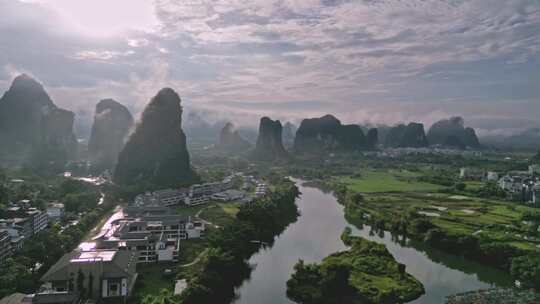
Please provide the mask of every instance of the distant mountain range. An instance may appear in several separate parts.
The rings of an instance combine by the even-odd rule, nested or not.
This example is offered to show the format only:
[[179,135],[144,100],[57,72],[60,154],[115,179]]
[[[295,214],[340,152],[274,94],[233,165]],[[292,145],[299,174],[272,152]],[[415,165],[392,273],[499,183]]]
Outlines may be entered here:
[[522,150],[535,151],[540,150],[540,128],[531,128],[517,134],[508,136],[503,136],[499,135],[495,136],[488,136],[482,137],[482,141],[485,145],[507,150]]

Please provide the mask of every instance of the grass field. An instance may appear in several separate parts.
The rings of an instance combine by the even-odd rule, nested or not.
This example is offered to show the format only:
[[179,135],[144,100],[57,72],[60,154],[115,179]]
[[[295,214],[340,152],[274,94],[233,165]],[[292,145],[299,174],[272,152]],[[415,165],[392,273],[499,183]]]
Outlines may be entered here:
[[401,192],[424,191],[435,191],[444,187],[443,186],[418,181],[417,174],[409,171],[399,171],[389,170],[387,171],[363,171],[360,177],[349,177],[341,178],[339,181],[346,184],[351,190],[366,193],[391,192]]
[[175,270],[176,264],[160,263],[158,264],[150,263],[147,264],[137,264],[137,270],[138,276],[136,285],[134,290],[136,299],[140,299],[146,295],[157,295],[164,288],[173,288],[174,280],[174,275],[164,275],[165,269]]
[[539,251],[540,240],[533,237],[526,237],[527,228],[521,221],[522,214],[528,211],[536,211],[537,209],[502,201],[488,200],[471,197],[457,197],[449,194],[422,192],[402,192],[398,193],[365,193],[365,203],[360,208],[369,213],[387,218],[398,217],[408,212],[414,211],[419,214],[424,213],[432,216],[427,216],[431,222],[448,233],[456,235],[470,235],[474,233],[496,242],[504,242],[516,247],[523,249]]
[[176,210],[177,214],[187,216],[192,216],[196,215],[199,211],[209,206],[207,205],[200,205],[191,207],[184,206],[180,206],[176,208]]
[[206,239],[202,238],[198,239],[193,239],[185,240],[181,241],[181,246],[179,258],[179,265],[190,263],[198,257],[200,253],[204,251],[208,246]]
[[239,204],[235,203],[214,203],[213,205],[209,205],[201,212],[200,217],[205,220],[212,222],[214,224],[222,227],[236,220],[236,215],[239,210]]

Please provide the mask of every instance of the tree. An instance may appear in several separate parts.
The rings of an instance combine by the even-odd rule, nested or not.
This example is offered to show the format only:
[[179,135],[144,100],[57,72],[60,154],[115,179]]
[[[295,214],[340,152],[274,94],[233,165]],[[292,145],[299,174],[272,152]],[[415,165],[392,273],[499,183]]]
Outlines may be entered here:
[[85,292],[84,284],[85,276],[81,269],[79,269],[77,276],[76,283],[77,281],[77,290],[82,297],[86,297]]
[[159,295],[149,295],[145,296],[141,302],[141,304],[176,304],[181,303],[178,297],[175,296],[171,290],[167,289],[161,289]]
[[510,272],[513,277],[521,282],[522,286],[528,288],[533,288],[540,291],[540,255],[527,255],[511,259],[511,265]]
[[464,191],[466,188],[466,184],[461,182],[457,183],[454,186],[456,190],[460,191]]
[[88,288],[88,293],[87,297],[90,298],[92,297],[93,288],[93,284],[94,278],[92,274],[93,273],[90,273],[88,279],[88,285],[87,290]]

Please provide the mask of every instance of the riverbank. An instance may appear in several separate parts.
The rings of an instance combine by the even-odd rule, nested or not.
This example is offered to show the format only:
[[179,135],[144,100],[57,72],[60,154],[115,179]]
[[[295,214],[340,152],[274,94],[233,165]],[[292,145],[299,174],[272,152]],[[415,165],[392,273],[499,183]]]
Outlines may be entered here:
[[443,303],[449,295],[473,290],[509,286],[512,282],[504,272],[431,248],[423,243],[404,238],[396,239],[389,232],[375,231],[370,225],[353,226],[345,218],[343,205],[339,204],[332,192],[327,189],[323,190],[311,183],[305,183],[301,180],[295,180],[301,193],[296,202],[301,216],[276,238],[273,245],[262,249],[249,259],[249,263],[253,268],[249,279],[236,289],[237,298],[233,304],[257,304],[293,303],[286,295],[286,281],[289,280],[294,270],[294,266],[301,258],[306,263],[319,263],[326,257],[334,253],[348,249],[339,237],[346,227],[350,227],[353,235],[385,245],[397,262],[406,265],[407,272],[414,276],[424,285],[426,293],[409,304],[424,304]]
[[521,219],[528,212],[536,212],[534,209],[522,206],[515,206],[505,203],[466,197],[458,197],[443,193],[418,192],[364,194],[355,189],[339,183],[326,183],[326,186],[334,189],[339,202],[345,206],[345,214],[348,220],[357,226],[368,224],[378,230],[386,230],[398,235],[424,242],[430,246],[507,272],[512,272],[513,277],[520,280],[525,287],[538,287],[539,280],[522,271],[521,265],[524,257],[536,260],[539,253],[538,245],[534,239],[526,237],[527,231],[520,231]]
[[[299,194],[298,189],[292,181],[282,180],[266,198],[260,199],[240,207],[236,216],[236,221],[228,223],[223,227],[214,231],[208,237],[208,249],[199,262],[192,267],[179,267],[179,277],[188,280],[188,287],[177,299],[179,303],[230,303],[235,297],[234,287],[250,276],[251,268],[246,260],[263,246],[267,245],[272,246],[275,236],[280,234],[289,224],[295,221],[299,214],[294,201]],[[150,301],[149,297],[145,297],[145,301]]]

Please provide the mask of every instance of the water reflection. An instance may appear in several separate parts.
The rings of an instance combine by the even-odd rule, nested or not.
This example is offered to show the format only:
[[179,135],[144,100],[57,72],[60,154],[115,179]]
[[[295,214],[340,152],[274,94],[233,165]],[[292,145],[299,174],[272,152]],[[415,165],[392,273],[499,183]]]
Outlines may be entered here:
[[233,303],[240,304],[256,303],[265,304],[275,304],[294,303],[286,298],[286,283],[292,272],[294,264],[300,259],[310,262],[318,262],[330,254],[346,248],[339,238],[344,228],[350,226],[355,234],[386,245],[397,261],[406,265],[408,271],[423,283],[427,294],[410,303],[421,304],[442,303],[447,295],[492,286],[508,286],[511,282],[509,277],[502,272],[430,248],[419,242],[414,241],[382,231],[376,231],[367,225],[357,228],[351,226],[345,219],[342,205],[338,204],[334,196],[327,191],[323,191],[296,180],[302,195],[296,202],[301,214],[297,221],[289,226],[275,241],[274,246],[262,249],[249,260],[255,267],[250,277],[237,289],[238,299]]

